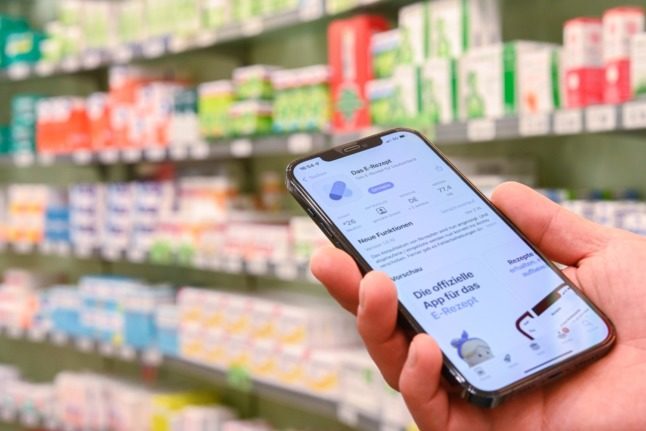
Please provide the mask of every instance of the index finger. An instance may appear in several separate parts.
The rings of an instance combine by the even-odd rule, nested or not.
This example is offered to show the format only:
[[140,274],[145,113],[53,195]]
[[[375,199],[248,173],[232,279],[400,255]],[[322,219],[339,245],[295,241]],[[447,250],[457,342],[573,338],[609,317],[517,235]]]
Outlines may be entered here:
[[602,249],[607,243],[614,231],[582,218],[569,211],[528,187],[517,183],[509,182],[497,187],[491,199],[495,206],[503,212],[528,238],[535,245],[551,259],[570,266],[576,266],[579,261]]
[[332,296],[346,309],[356,315],[359,298],[359,288],[362,276],[354,260],[346,253],[341,250],[329,246],[320,249],[315,252],[311,260],[311,270],[314,275],[327,289]]

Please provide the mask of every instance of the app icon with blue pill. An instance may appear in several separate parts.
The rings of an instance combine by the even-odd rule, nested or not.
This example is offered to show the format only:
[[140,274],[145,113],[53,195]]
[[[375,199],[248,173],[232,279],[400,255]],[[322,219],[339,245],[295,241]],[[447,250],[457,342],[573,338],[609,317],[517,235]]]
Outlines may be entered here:
[[342,181],[335,181],[332,187],[329,194],[330,199],[335,200],[333,201],[338,201],[345,197],[348,197],[352,196],[352,191],[348,188],[346,183]]

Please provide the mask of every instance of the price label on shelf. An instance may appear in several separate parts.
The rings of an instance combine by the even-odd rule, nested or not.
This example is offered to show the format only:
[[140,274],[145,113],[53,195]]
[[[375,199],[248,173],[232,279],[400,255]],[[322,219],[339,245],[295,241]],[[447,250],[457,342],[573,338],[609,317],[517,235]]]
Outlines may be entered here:
[[519,120],[519,132],[521,136],[542,136],[547,135],[550,131],[550,118],[549,114],[534,114],[530,115],[522,115]]
[[79,70],[81,65],[79,59],[76,57],[68,57],[62,61],[61,66],[62,70],[65,72],[71,73],[75,72]]
[[43,166],[49,166],[53,165],[55,161],[55,157],[53,154],[43,153],[39,153],[37,157],[38,163]]
[[8,329],[7,333],[9,338],[15,339],[19,339],[23,338],[24,334],[24,330],[22,328],[14,326],[10,326],[6,329]]
[[254,275],[264,275],[268,273],[268,264],[267,260],[261,259],[255,259],[247,261],[246,266],[248,272]]
[[623,117],[622,119],[623,127],[627,129],[639,129],[646,128],[646,101],[627,102],[623,107]]
[[359,422],[359,414],[356,408],[346,403],[340,403],[337,410],[337,416],[339,420],[347,425],[354,427],[358,426]]
[[14,164],[19,167],[25,167],[33,165],[35,160],[35,155],[32,153],[26,152],[22,152],[20,153],[14,154],[13,159]]
[[182,52],[188,50],[191,46],[191,42],[188,38],[180,36],[176,36],[171,39],[170,46],[170,51],[174,53]]
[[119,356],[122,360],[129,361],[134,361],[136,358],[136,352],[132,347],[128,346],[122,346],[119,351]]
[[207,261],[207,268],[212,270],[215,271],[219,270],[223,267],[223,263],[222,259],[218,256],[211,256]]
[[150,58],[159,57],[163,55],[165,50],[165,43],[163,39],[159,38],[155,38],[147,41],[143,44],[142,49],[144,56]]
[[90,151],[80,150],[72,153],[72,160],[77,164],[82,165],[86,165],[90,163],[92,159],[92,154]]
[[48,241],[47,241],[40,243],[38,247],[39,253],[45,255],[49,255],[54,253],[54,244]]
[[603,106],[595,106],[587,108],[586,113],[586,127],[589,132],[599,132],[615,130],[617,127],[617,106],[605,105]]
[[344,12],[356,7],[360,5],[360,0],[348,0],[340,2],[338,1],[333,2],[329,2],[327,7],[329,15],[338,14]]
[[91,340],[86,338],[80,338],[76,340],[76,348],[81,351],[84,352],[91,352],[93,349],[93,344]]
[[81,59],[82,65],[85,69],[92,69],[96,68],[101,65],[102,61],[102,57],[100,53],[94,50],[91,50],[85,53],[84,53]]
[[29,76],[30,72],[30,67],[26,64],[22,63],[20,64],[16,64],[9,67],[7,73],[10,79],[15,80],[20,80],[24,79]]
[[127,250],[127,259],[129,262],[136,263],[141,263],[145,261],[146,257],[146,253],[144,250],[137,248],[132,248]]
[[243,35],[247,37],[251,37],[259,34],[263,32],[264,28],[264,23],[262,18],[255,18],[247,21],[242,24],[241,29]]
[[190,152],[193,159],[199,160],[203,160],[209,157],[209,150],[210,148],[208,143],[204,142],[199,142],[190,147]]
[[158,366],[162,363],[163,357],[160,351],[156,349],[150,349],[142,353],[142,361],[145,365],[152,366]]
[[234,157],[242,158],[251,156],[253,149],[253,145],[250,139],[237,139],[232,142],[230,147],[231,153]]
[[134,51],[131,46],[127,45],[121,45],[115,49],[112,56],[115,61],[119,63],[128,63],[133,59],[134,55]]
[[34,245],[33,243],[25,242],[19,242],[14,244],[14,248],[17,253],[22,254],[27,254],[31,253],[34,249]]
[[203,255],[199,253],[195,256],[193,263],[195,268],[202,270],[207,269],[208,267],[208,259]]
[[101,254],[104,259],[110,261],[115,261],[119,260],[121,254],[121,250],[115,247],[105,247],[101,249]]
[[119,153],[117,150],[111,149],[113,150],[104,150],[100,152],[99,153],[98,157],[100,162],[106,164],[113,164],[117,162],[118,161]]
[[109,357],[111,357],[115,355],[115,347],[112,343],[104,342],[99,345],[99,353],[104,356]]
[[276,276],[281,279],[286,280],[295,280],[298,276],[298,265],[293,262],[285,261],[287,262],[280,262],[275,265]]
[[311,151],[313,146],[313,139],[312,135],[304,133],[296,133],[298,134],[293,134],[288,137],[287,144],[288,152],[292,154],[301,154],[306,153]]
[[42,77],[48,76],[53,74],[56,68],[55,64],[50,62],[45,61],[41,61],[35,66],[35,70],[36,74]]
[[82,258],[89,258],[92,254],[92,248],[88,246],[82,245],[78,244],[80,245],[75,245],[74,251],[74,255],[77,257]]
[[561,135],[577,134],[582,132],[583,128],[583,115],[581,110],[575,109],[571,110],[563,110],[555,112],[554,117],[554,130],[556,134]]
[[243,269],[243,260],[238,257],[230,257],[224,260],[222,267],[226,272],[233,273],[241,273]]
[[166,150],[163,148],[156,147],[152,147],[150,148],[146,148],[144,152],[144,155],[147,160],[153,162],[160,161],[164,159],[166,155]]
[[185,146],[175,146],[170,148],[170,156],[172,160],[184,160],[188,158],[189,152],[188,148]]
[[467,134],[469,141],[479,142],[482,141],[489,141],[495,139],[496,130],[495,121],[492,119],[480,119],[476,120],[470,120],[467,124]]
[[314,1],[312,2],[303,2],[305,3],[298,8],[299,16],[302,21],[310,21],[315,20],[319,18],[323,15],[324,11],[323,2],[321,1]]
[[201,47],[205,47],[213,45],[217,42],[217,32],[213,31],[202,31],[197,37],[196,41],[197,45]]
[[54,245],[54,251],[57,255],[62,256],[69,256],[70,254],[70,244],[63,242],[59,242]]
[[142,150],[140,149],[127,149],[122,152],[122,157],[124,161],[128,163],[132,163],[140,161],[142,158]]
[[68,343],[68,338],[67,334],[60,332],[55,332],[51,334],[52,343],[58,346],[62,346]]
[[27,332],[27,337],[30,341],[37,342],[41,342],[45,340],[46,336],[46,332],[44,329],[40,328],[30,328]]

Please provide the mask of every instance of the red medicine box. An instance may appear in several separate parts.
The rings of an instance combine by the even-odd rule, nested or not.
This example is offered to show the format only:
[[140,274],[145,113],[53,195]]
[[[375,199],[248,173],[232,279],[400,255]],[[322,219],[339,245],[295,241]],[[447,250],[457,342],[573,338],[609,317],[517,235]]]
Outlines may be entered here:
[[351,131],[369,127],[371,124],[368,100],[366,96],[366,85],[373,77],[370,44],[373,34],[386,30],[389,26],[387,21],[382,17],[371,15],[360,15],[349,19],[337,20],[331,23],[328,30],[328,52],[331,75],[330,82],[333,107],[332,128],[338,132]]

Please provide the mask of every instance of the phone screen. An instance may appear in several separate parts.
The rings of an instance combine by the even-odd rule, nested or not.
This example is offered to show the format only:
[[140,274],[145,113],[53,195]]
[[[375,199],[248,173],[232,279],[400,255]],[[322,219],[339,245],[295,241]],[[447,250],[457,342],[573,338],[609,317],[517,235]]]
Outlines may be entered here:
[[400,131],[382,136],[381,145],[330,161],[314,157],[294,167],[295,178],[369,265],[374,269],[386,272],[396,284],[400,301],[421,328],[436,339],[445,355],[471,384],[482,391],[496,391],[602,343],[609,337],[610,330],[601,316],[544,261],[423,139],[411,132]]

